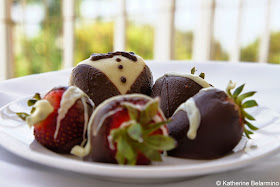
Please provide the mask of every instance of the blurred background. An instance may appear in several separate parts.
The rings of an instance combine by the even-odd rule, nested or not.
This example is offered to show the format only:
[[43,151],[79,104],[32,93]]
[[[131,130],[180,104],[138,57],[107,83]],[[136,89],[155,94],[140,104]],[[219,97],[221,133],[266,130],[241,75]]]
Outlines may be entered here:
[[163,1],[157,0],[0,0],[0,70],[1,68],[0,79],[4,79],[38,73],[57,70],[70,67],[87,58],[93,53],[105,53],[117,50],[133,51],[147,60],[165,61],[170,60],[182,60],[205,61],[211,60],[227,62],[234,62],[243,61],[255,63],[269,63],[280,64],[280,0],[167,0]]

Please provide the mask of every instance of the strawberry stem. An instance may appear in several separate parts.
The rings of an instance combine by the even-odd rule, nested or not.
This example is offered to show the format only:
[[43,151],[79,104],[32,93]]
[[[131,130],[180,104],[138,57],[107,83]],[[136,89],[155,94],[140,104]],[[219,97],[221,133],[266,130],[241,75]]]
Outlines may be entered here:
[[22,119],[24,122],[28,116],[31,116],[29,114],[22,112],[18,112],[20,113],[16,113],[18,117]]
[[191,74],[193,74],[197,71],[194,66],[191,70]]
[[[199,76],[200,77],[203,79],[205,79],[205,73],[201,72]],[[194,66],[191,70],[191,74],[193,74],[194,75],[197,70],[196,70]]]
[[[35,93],[35,94],[31,100],[30,98],[27,102],[27,105],[30,106],[32,106],[39,100],[41,100],[41,97],[39,93]],[[20,112],[16,113],[18,117],[22,119],[24,122],[29,115],[30,117],[30,114],[23,112]],[[33,106],[31,110],[30,112],[31,114],[34,113],[35,109]]]
[[154,99],[146,104],[143,108],[139,108],[132,104],[124,103],[123,106],[127,109],[131,119],[129,122],[129,124],[122,127],[111,130],[110,135],[112,144],[117,144],[117,150],[115,158],[119,164],[124,165],[135,165],[137,162],[137,157],[139,153],[141,153],[146,156],[149,160],[154,161],[161,161],[160,151],[167,151],[172,149],[176,147],[176,142],[171,136],[154,134],[152,133],[159,129],[170,121],[154,122],[154,116],[158,115],[159,107],[159,99]]

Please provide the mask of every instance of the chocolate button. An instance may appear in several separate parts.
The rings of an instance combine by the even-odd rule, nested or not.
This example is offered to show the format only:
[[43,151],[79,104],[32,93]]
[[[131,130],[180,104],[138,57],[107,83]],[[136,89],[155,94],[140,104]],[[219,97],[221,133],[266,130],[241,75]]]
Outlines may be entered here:
[[121,82],[125,83],[126,81],[126,77],[122,76],[121,78]]

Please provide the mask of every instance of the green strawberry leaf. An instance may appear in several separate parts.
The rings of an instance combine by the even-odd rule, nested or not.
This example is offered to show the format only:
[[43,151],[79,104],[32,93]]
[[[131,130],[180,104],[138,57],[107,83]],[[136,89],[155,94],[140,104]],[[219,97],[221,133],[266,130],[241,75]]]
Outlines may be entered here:
[[136,106],[131,103],[127,102],[123,102],[122,105],[124,107],[128,110],[129,115],[131,119],[137,121],[139,114],[139,108],[135,107]]
[[137,147],[149,160],[154,161],[162,161],[160,152],[149,147],[145,146],[142,144],[141,144]]
[[30,99],[31,100],[28,100],[27,104],[28,106],[32,106],[39,100],[34,99]]
[[130,125],[127,130],[127,132],[130,138],[132,138],[132,139],[137,141],[141,143],[142,142],[143,142],[142,132],[142,128],[140,124],[139,123],[135,123],[131,125]]
[[195,74],[195,72],[197,71],[194,66],[191,70],[191,74]]
[[200,76],[203,80],[205,77],[205,73],[200,73],[199,78]]
[[158,135],[152,135],[154,136],[149,136],[145,138],[144,137],[144,141],[147,145],[155,150],[163,150],[167,151],[175,148],[176,146],[176,141],[172,138],[170,136]]
[[35,95],[33,97],[34,99],[39,100],[41,99],[41,97],[39,93],[35,93]]
[[142,111],[141,110],[140,117],[140,123],[144,125],[145,125],[152,120],[153,117],[158,113],[159,107],[159,98],[156,98],[152,100],[147,103]]
[[245,124],[252,130],[258,130],[258,128],[253,125],[249,122],[245,120]]
[[148,135],[153,132],[157,130],[162,126],[169,123],[170,121],[171,123],[171,119],[169,119],[169,120],[156,123],[152,123],[148,125],[143,128],[143,134]]
[[[241,112],[241,116],[239,117],[243,120],[243,126],[244,124],[252,130],[258,130],[258,128],[252,125],[248,120],[255,120],[255,118],[246,112],[244,109],[253,107],[258,106],[257,102],[254,100],[249,100],[243,103],[242,103],[244,100],[245,99],[252,96],[256,93],[255,91],[249,92],[242,94],[240,93],[242,92],[245,85],[246,84],[244,84],[240,86],[235,90],[233,94],[231,94],[231,88],[232,90],[235,86],[232,81],[230,81],[227,87],[226,91],[228,95],[236,104],[239,108]],[[250,134],[253,134],[253,132],[249,130],[244,127],[244,132],[247,137],[250,138]]]
[[125,134],[124,134],[120,136],[117,141],[117,149],[120,153],[122,155],[126,158],[129,165],[135,165],[136,163],[137,156],[135,152],[131,146],[128,142],[127,138]]
[[253,132],[247,129],[248,134],[253,134]]
[[256,92],[254,91],[246,93],[245,93],[241,95],[237,98],[237,102],[240,103],[246,98],[253,96]]
[[253,134],[253,132],[245,128],[244,127],[245,136],[246,134],[247,138],[251,139],[250,134]]
[[22,112],[18,113],[16,113],[18,117],[25,121],[28,116],[31,116],[29,114]]
[[33,106],[30,113],[33,114],[35,112],[36,108],[34,107]]
[[110,132],[110,136],[112,137],[112,141],[115,142],[117,141],[120,136],[124,133],[124,129],[118,128],[114,129],[113,128]]
[[176,141],[172,138],[168,136],[158,135],[151,134],[158,129],[163,125],[168,123],[170,121],[163,121],[156,123],[157,119],[152,119],[158,114],[159,110],[159,97],[146,103],[144,106],[140,107],[128,102],[121,103],[123,104],[121,105],[127,109],[131,120],[125,122],[126,125],[117,129],[112,129],[110,132],[110,143],[116,144],[116,153],[115,157],[116,161],[120,164],[135,165],[137,162],[137,158],[140,153],[145,155],[149,160],[154,161],[161,161],[161,151],[170,150],[176,147]]
[[235,100],[242,91],[245,85],[246,84],[244,84],[240,86],[234,91],[233,96],[233,97]]
[[123,165],[125,164],[125,157],[120,153],[122,152],[118,151],[117,152],[115,156],[116,161],[117,159],[118,164]]
[[243,108],[249,108],[253,107],[258,106],[257,102],[254,100],[249,100],[247,101],[243,104],[242,105]]
[[244,117],[250,120],[255,121],[255,118],[243,110],[243,113]]
[[41,97],[39,93],[35,93],[35,94],[32,99],[28,100],[27,105],[29,106],[33,106],[37,101],[41,99]]

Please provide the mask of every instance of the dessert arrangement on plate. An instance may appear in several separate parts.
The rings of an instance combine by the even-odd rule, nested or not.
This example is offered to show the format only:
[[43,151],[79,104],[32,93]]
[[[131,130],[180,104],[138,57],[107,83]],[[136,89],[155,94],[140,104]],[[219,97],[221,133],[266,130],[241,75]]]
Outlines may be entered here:
[[124,165],[146,165],[162,161],[162,157],[175,157],[189,159],[216,159],[231,154],[243,136],[250,138],[252,131],[258,129],[250,123],[256,119],[246,112],[246,108],[258,106],[257,101],[248,99],[257,92],[242,93],[244,84],[235,89],[236,84],[230,81],[225,91],[216,88],[205,80],[205,74],[196,75],[196,68],[191,69],[189,73],[184,74],[173,72],[167,73],[158,78],[154,84],[152,73],[149,68],[141,57],[132,52],[117,51],[104,54],[93,54],[87,59],[79,63],[71,72],[69,85],[64,87],[55,87],[43,96],[37,93],[27,103],[30,108],[30,113],[21,112],[16,114],[31,127],[34,127],[34,135],[37,142],[51,151],[62,154],[71,154],[81,158],[85,161],[94,162],[112,163]]

